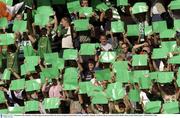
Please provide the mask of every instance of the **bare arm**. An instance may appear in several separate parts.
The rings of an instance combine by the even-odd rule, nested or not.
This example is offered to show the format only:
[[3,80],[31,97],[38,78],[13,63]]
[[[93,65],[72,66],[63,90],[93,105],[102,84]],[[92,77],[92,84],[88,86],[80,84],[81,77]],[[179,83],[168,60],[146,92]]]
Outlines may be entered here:
[[58,21],[56,15],[54,15],[54,29],[56,32],[58,25]]
[[102,12],[100,15],[100,22],[103,22],[105,16],[105,12]]
[[20,75],[15,72],[11,67],[10,70],[14,76],[18,79],[21,79]]
[[42,89],[41,89],[44,94],[46,87],[48,83],[48,78],[46,78],[46,81],[44,85],[43,83]]
[[137,49],[144,46],[148,46],[148,43],[144,43],[142,44],[138,44],[134,46],[133,45],[133,49]]
[[33,44],[37,41],[36,40],[32,35],[28,35],[28,37],[32,44]]
[[78,65],[78,67],[81,73],[83,70],[83,68],[80,62],[81,62],[80,59],[77,59],[76,61]]
[[158,71],[159,70],[154,60],[152,62],[153,64],[153,68],[156,70],[154,71]]
[[41,72],[44,68],[42,64],[41,65],[41,61],[40,58],[38,64],[41,70]]

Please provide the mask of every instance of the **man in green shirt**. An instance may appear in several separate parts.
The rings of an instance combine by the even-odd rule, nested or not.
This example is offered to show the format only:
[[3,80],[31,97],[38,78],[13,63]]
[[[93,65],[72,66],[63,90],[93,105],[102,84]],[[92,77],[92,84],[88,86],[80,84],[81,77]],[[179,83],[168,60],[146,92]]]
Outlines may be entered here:
[[19,72],[18,63],[18,55],[17,57],[18,52],[16,46],[14,45],[10,45],[8,46],[7,59],[7,68],[11,68],[14,72],[18,73]]
[[52,52],[51,45],[49,38],[45,35],[47,35],[47,29],[43,28],[41,30],[41,36],[38,42],[38,54],[42,59],[44,57],[44,53],[51,53]]

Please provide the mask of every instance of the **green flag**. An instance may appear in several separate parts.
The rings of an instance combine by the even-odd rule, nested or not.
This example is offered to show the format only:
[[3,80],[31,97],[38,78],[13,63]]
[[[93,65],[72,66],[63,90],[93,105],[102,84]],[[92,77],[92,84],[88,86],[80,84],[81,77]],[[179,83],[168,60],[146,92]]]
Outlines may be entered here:
[[24,114],[25,113],[25,109],[24,106],[16,106],[12,107],[7,108],[9,109],[9,113],[12,114]]
[[65,64],[64,59],[60,58],[58,58],[57,61],[53,62],[52,61],[52,66],[53,68],[57,68],[61,70],[64,69]]
[[88,81],[89,82],[79,82],[79,94],[85,94],[89,92],[90,90],[90,86],[92,86],[92,82]]
[[166,21],[155,21],[157,22],[152,22],[153,30],[153,32],[158,33],[162,32],[167,29],[167,26]]
[[87,17],[91,17],[93,13],[93,8],[91,7],[81,7],[79,11],[80,16],[82,14],[86,16]]
[[111,31],[114,33],[124,32],[124,22],[120,21],[114,21],[112,22],[111,23]]
[[36,70],[35,71],[35,66],[34,65],[29,63],[24,63],[26,64],[22,64],[21,67],[21,76],[25,75],[29,72],[35,72]]
[[122,70],[128,70],[128,61],[115,61],[113,64],[113,70],[115,73]]
[[25,110],[26,112],[39,111],[39,102],[34,100],[30,100],[32,101],[26,101],[25,104]]
[[148,56],[146,55],[133,55],[132,67],[133,66],[147,66],[147,62]]
[[13,24],[13,31],[16,32],[26,32],[27,30],[27,21],[17,20],[15,20]]
[[152,26],[149,26],[145,25],[145,30],[144,28],[145,32],[145,36],[151,35],[153,33]]
[[129,75],[128,66],[128,62],[126,61],[116,61],[115,63],[114,61],[112,68],[113,66],[113,70],[116,74],[115,73],[116,79],[116,81],[124,83],[128,83],[129,81]]
[[0,90],[0,96],[1,100],[0,98],[0,104],[3,103],[7,102],[6,101],[6,99],[3,91]]
[[167,29],[161,32],[160,33],[160,37],[161,39],[166,38],[174,38],[176,34],[176,31],[172,29]]
[[97,10],[104,11],[108,10],[110,8],[103,2],[102,2],[98,4],[97,3],[96,8]]
[[117,0],[117,6],[127,6],[128,4],[128,0]]
[[41,83],[43,83],[41,84],[45,83],[47,77],[49,83],[50,81],[51,83],[52,79],[58,78],[59,76],[59,71],[57,67],[52,67],[54,68],[46,68],[41,71],[43,72],[40,72]]
[[139,34],[139,26],[136,24],[132,24],[134,25],[127,25],[127,36],[138,36]]
[[95,76],[98,81],[109,80],[111,79],[111,73],[110,69],[105,69],[103,70],[99,70],[95,71]]
[[132,14],[134,14],[143,13],[148,11],[148,7],[145,2],[136,2],[132,8]]
[[95,92],[97,93],[93,95],[95,96],[93,96],[91,101],[93,105],[94,104],[108,104],[108,101],[106,93],[102,92]]
[[60,104],[60,99],[58,98],[45,98],[43,102],[43,105],[44,109],[58,109]]
[[152,55],[152,59],[160,59],[167,58],[167,51],[162,48],[154,48],[153,51]]
[[175,102],[168,102],[163,104],[163,113],[168,114],[172,114],[179,113],[179,104],[176,100]]
[[25,46],[23,47],[24,57],[30,56],[34,56],[35,54],[34,50],[32,46]]
[[150,72],[149,75],[150,79],[153,80],[157,80],[158,76],[158,72]]
[[177,56],[174,56],[169,59],[168,58],[168,63],[173,64],[180,64],[180,55],[175,55]]
[[44,54],[44,58],[45,62],[47,65],[50,64],[57,62],[57,61],[59,58],[59,56],[57,52],[55,53],[46,53]]
[[7,33],[5,34],[0,34],[0,46],[10,45],[15,43],[15,38],[13,33]]
[[116,52],[110,51],[112,52],[108,51],[101,51],[100,58],[100,62],[105,63],[110,63],[115,61],[116,57]]
[[176,29],[176,31],[180,31],[180,20],[174,20],[174,29]]
[[177,49],[177,45],[176,41],[167,41],[165,42],[161,42],[161,46],[163,49],[164,50],[168,52],[166,53],[171,52],[172,52],[176,50]]
[[83,43],[82,45],[81,43],[80,51],[80,55],[95,55],[96,49],[95,44],[87,43]]
[[79,0],[73,0],[75,1],[71,1],[67,3],[67,7],[70,14],[71,13],[79,11],[80,7],[81,9],[80,2]]
[[10,86],[10,90],[21,90],[25,88],[25,79],[18,79],[16,80],[12,80]]
[[77,89],[78,85],[78,72],[77,68],[71,68],[73,67],[69,68],[67,68],[65,69],[64,80],[63,82],[64,88],[62,89],[67,90],[73,90]]
[[44,68],[42,71],[42,72],[45,76],[46,77],[49,79],[52,79],[60,77],[59,76],[59,72],[58,68]]
[[10,6],[14,5],[13,4],[13,0],[0,0],[1,1]]
[[172,82],[172,81],[174,77],[174,73],[172,72],[159,72],[158,75],[157,82],[162,83],[168,83]]
[[159,113],[160,111],[161,105],[161,101],[151,101],[149,103],[148,101],[145,105],[144,110],[145,113]]
[[139,83],[140,79],[145,77],[145,76],[149,75],[149,70],[137,70],[135,71],[131,71],[130,77],[130,81],[133,83]]
[[32,64],[33,66],[37,66],[39,62],[40,58],[39,56],[26,56],[25,59],[25,63]]
[[143,77],[145,78],[140,78],[139,82],[140,84],[141,89],[150,89],[152,85],[151,80],[151,78],[147,77]]
[[117,83],[108,84],[106,91],[108,98],[110,98],[111,101],[120,100],[118,99],[123,99],[123,98],[125,95],[125,91],[123,87],[122,88],[122,83],[120,82],[115,82]]
[[76,60],[78,57],[78,51],[74,49],[65,49],[63,53],[63,59],[66,60]]
[[102,92],[103,91],[103,87],[101,86],[96,86],[92,84],[89,85],[91,86],[89,86],[87,95],[90,97],[91,95],[91,97],[95,95],[96,94],[98,93],[96,92]]
[[45,16],[50,16],[54,15],[54,12],[52,7],[48,6],[40,6],[39,8],[38,6],[36,13],[38,14],[47,15]]
[[74,22],[74,27],[76,31],[85,31],[89,30],[89,19],[78,19],[80,20],[76,20],[72,21]]
[[128,83],[130,80],[130,72],[127,70],[119,70],[121,71],[117,71],[116,74],[116,81],[124,83]]
[[8,26],[8,22],[6,17],[2,17],[4,18],[0,18],[0,29],[3,28],[7,28]]
[[47,25],[49,21],[49,16],[44,14],[36,14],[35,17],[35,25],[39,25],[39,26],[43,27]]
[[30,80],[26,81],[25,86],[25,90],[28,92],[40,90],[41,86],[41,83],[40,83],[34,79],[32,80]]
[[41,73],[40,71],[40,76],[41,82],[43,85],[46,81],[46,77],[48,80],[48,82],[52,82],[51,78],[47,78],[49,77],[49,75],[42,71]]
[[11,72],[10,70],[6,68],[4,71],[4,72],[1,79],[4,80],[10,80]]
[[140,100],[140,92],[136,89],[131,89],[128,94],[129,100],[132,102],[139,102]]
[[171,9],[169,10],[179,10],[180,8],[180,1],[178,0],[174,0],[172,1],[171,1],[168,7]]

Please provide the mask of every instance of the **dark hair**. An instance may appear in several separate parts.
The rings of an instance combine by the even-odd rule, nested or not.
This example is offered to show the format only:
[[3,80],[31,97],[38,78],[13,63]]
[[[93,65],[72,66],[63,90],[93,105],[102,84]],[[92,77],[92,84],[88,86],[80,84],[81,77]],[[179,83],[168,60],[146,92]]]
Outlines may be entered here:
[[93,59],[89,59],[88,62],[89,63],[91,63],[95,65],[95,61]]
[[52,80],[52,84],[55,85],[57,85],[57,81],[54,77]]
[[42,28],[41,31],[41,36],[45,36],[47,33],[47,29],[46,28]]
[[105,34],[105,33],[101,33],[99,37],[99,38],[104,37],[108,38],[107,37]]
[[124,108],[125,110],[126,107],[123,101],[119,102],[118,104],[120,108]]
[[21,35],[23,35],[22,39],[25,40],[29,40],[27,32],[23,32],[23,34]]
[[89,0],[80,0],[81,5],[83,1],[88,1],[89,3]]
[[69,23],[70,25],[71,21],[70,18],[66,17],[61,18],[63,19]]
[[9,45],[8,48],[8,52],[10,52],[15,53],[17,49],[17,47],[13,44],[11,45]]
[[112,9],[108,9],[105,13],[105,16],[109,19],[111,19],[113,16]]

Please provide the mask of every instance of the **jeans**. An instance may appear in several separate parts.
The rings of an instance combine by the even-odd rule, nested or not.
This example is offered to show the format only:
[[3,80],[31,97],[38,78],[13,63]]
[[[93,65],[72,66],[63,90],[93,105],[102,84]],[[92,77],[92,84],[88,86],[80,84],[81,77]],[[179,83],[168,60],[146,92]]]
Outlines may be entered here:
[[152,22],[161,21],[163,20],[161,16],[161,14],[154,14],[152,17]]

